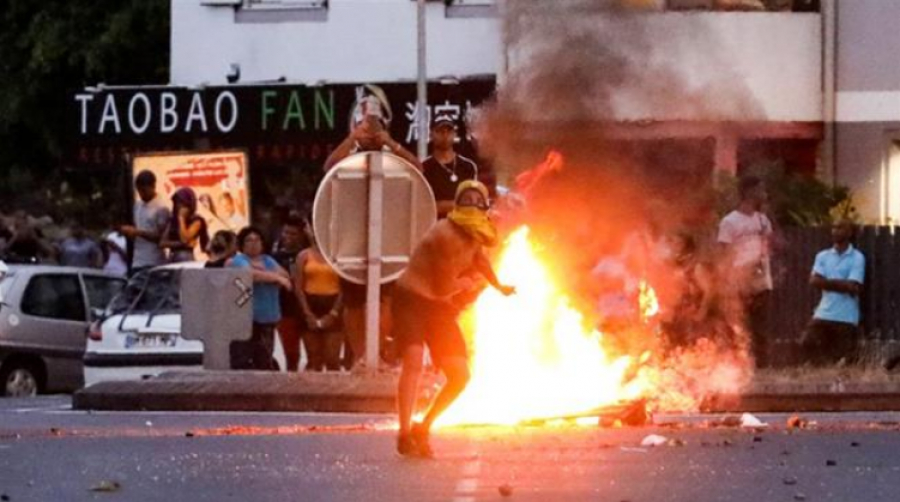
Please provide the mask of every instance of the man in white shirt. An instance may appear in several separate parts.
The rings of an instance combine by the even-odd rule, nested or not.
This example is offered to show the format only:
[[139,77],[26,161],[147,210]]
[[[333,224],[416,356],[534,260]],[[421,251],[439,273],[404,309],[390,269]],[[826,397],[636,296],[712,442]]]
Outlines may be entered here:
[[133,241],[133,255],[131,269],[133,273],[165,263],[165,254],[159,246],[161,236],[170,218],[170,211],[157,194],[156,187],[156,177],[150,170],[144,170],[139,173],[135,179],[135,187],[140,198],[134,204],[134,225],[124,225],[119,229],[120,233]]
[[771,221],[761,210],[767,199],[766,189],[761,179],[754,177],[747,177],[740,180],[739,187],[740,201],[737,208],[723,218],[719,225],[718,238],[723,254],[722,261],[722,277],[734,288],[732,292],[741,302],[750,334],[752,351],[758,367],[768,366],[768,347],[763,328],[765,301],[773,287],[770,258],[770,242],[773,231]]

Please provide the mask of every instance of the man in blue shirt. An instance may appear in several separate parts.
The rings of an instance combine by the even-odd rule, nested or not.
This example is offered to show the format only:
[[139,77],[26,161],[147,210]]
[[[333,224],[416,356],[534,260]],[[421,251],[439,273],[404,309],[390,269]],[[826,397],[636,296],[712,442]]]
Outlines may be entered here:
[[810,281],[812,286],[822,290],[822,297],[801,340],[804,356],[815,365],[832,364],[853,359],[860,316],[859,297],[864,280],[865,268],[865,258],[851,243],[854,233],[853,223],[846,221],[841,221],[832,228],[833,247],[819,252],[816,257]]

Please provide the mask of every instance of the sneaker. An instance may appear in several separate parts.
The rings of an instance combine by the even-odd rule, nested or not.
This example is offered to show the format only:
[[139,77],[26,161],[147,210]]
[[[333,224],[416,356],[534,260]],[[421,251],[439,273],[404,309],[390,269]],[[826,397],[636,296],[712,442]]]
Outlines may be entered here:
[[430,445],[429,437],[430,438],[429,430],[425,428],[422,424],[414,424],[410,435],[412,438],[417,450],[416,455],[422,458],[427,458],[429,459],[434,458],[434,453]]
[[402,456],[417,456],[418,452],[418,448],[416,443],[411,434],[407,433],[408,434],[399,434],[397,438],[397,452]]

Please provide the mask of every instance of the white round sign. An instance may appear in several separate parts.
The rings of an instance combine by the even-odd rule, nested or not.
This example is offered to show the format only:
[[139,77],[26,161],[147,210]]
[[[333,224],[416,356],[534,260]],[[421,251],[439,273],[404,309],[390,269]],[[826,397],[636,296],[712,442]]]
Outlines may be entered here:
[[337,164],[328,172],[318,189],[313,206],[313,225],[319,249],[326,260],[342,278],[357,284],[365,284],[369,259],[368,247],[370,166],[376,156],[380,156],[383,175],[381,182],[382,195],[381,218],[381,284],[397,279],[405,268],[416,245],[436,221],[436,204],[433,192],[422,174],[415,166],[394,154],[378,152],[363,152],[348,157]]

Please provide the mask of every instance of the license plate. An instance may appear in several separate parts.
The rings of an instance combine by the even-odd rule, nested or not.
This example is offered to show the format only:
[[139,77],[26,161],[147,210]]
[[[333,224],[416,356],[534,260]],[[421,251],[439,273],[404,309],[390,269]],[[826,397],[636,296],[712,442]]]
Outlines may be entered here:
[[176,335],[167,333],[147,333],[133,334],[126,335],[125,344],[125,348],[145,348],[174,347],[176,344]]

